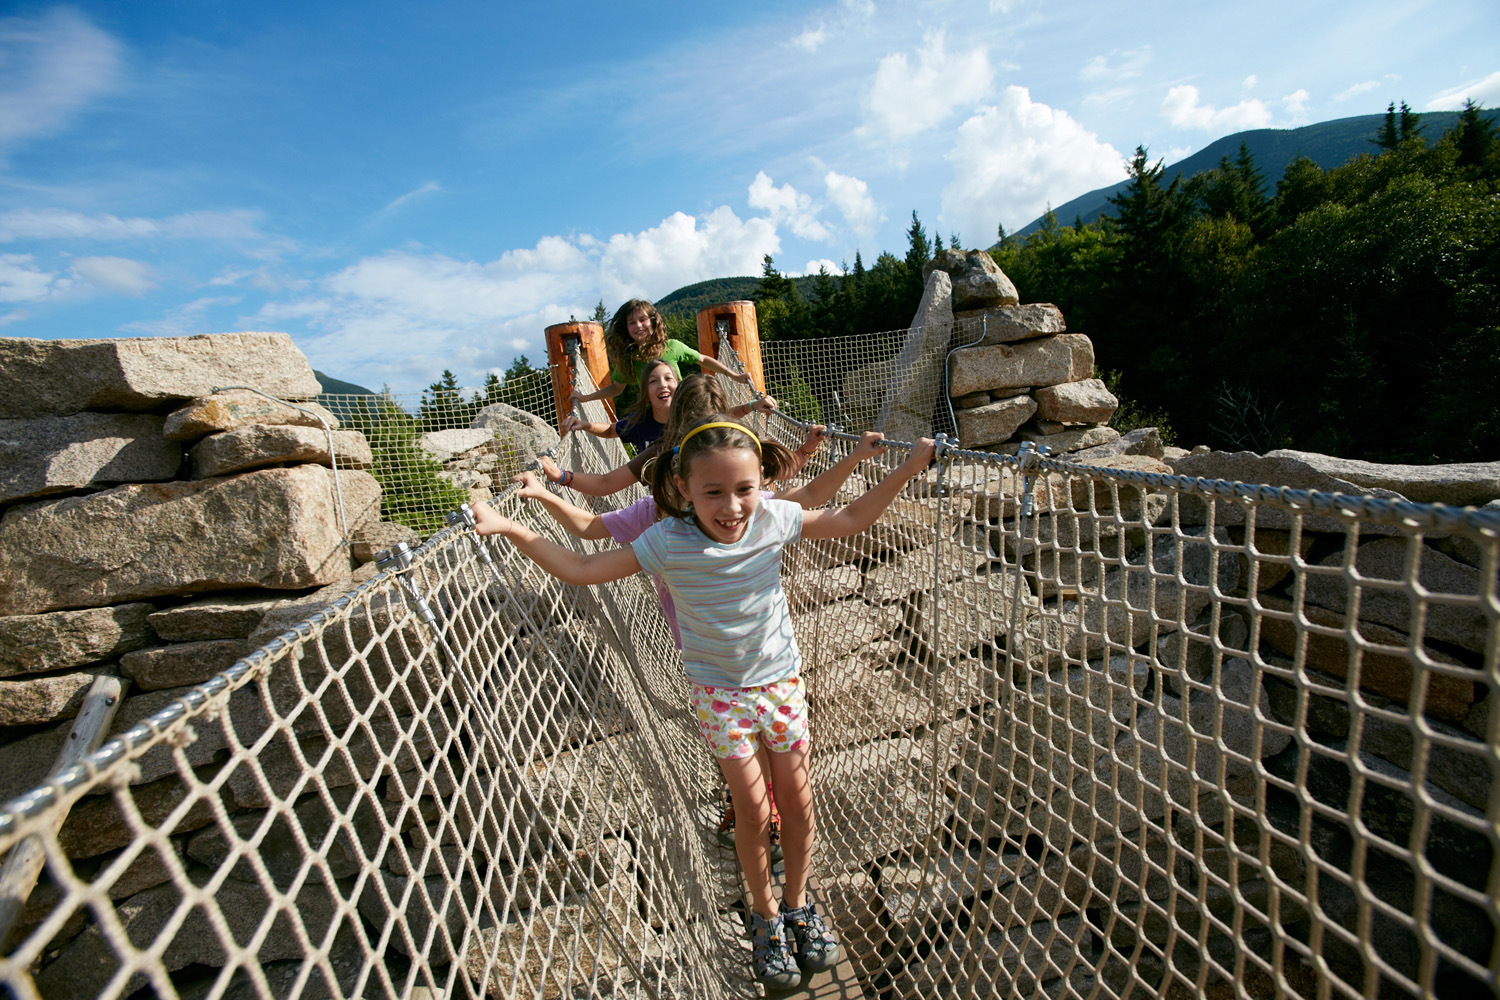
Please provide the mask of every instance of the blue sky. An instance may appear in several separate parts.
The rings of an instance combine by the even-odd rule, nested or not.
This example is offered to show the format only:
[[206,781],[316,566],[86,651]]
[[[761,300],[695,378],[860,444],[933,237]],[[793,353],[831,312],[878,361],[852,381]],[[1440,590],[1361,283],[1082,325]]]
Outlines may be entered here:
[[763,253],[794,275],[903,248],[913,209],[930,230],[982,247],[1054,205],[1116,180],[1137,143],[1170,163],[1228,133],[1375,113],[1402,99],[1419,111],[1500,102],[1500,3],[1492,1],[1126,5],[1060,0],[710,4],[365,2],[160,0],[61,5],[10,1],[0,6],[0,337],[177,336],[237,330],[286,330],[320,371],[366,385],[413,392],[449,368],[470,386],[520,353],[544,359],[543,327],[637,295],[655,299],[693,280],[759,273]]

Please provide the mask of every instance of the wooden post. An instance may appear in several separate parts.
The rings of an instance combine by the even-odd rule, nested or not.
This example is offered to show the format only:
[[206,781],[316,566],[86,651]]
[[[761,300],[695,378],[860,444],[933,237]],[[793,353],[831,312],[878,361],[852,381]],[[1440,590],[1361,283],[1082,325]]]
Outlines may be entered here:
[[[545,330],[548,354],[559,421],[573,410],[573,364],[568,349],[568,341],[575,338],[579,341],[578,352],[598,389],[610,385],[609,366],[604,340],[604,329],[601,324],[590,321],[572,321],[549,326]],[[601,400],[610,421],[615,420],[613,400]]]
[[[126,682],[115,676],[99,675],[86,694],[80,711],[49,776],[53,776],[84,758],[96,750],[107,732],[122,700]],[[34,835],[26,838],[12,848],[0,873],[0,945],[4,944],[35,885],[45,860],[45,853],[39,837]],[[51,833],[56,834],[66,816],[66,812],[59,810],[52,822]]]
[[744,370],[749,374],[756,389],[761,392],[766,391],[761,358],[755,303],[749,299],[718,304],[699,311],[697,315],[698,349],[702,354],[717,358],[733,370],[734,364],[725,358],[718,358],[718,325],[722,322],[728,326],[728,341],[734,349]]

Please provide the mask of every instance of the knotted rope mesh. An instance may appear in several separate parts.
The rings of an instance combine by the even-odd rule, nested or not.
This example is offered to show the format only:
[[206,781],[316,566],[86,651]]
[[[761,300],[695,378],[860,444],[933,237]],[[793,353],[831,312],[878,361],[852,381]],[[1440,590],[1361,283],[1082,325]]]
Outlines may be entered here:
[[[861,536],[789,547],[783,573],[810,690],[817,831],[814,894],[845,944],[849,993],[873,996],[1461,996],[1497,994],[1496,729],[1487,712],[1497,685],[1497,519],[1489,514],[948,450]],[[0,961],[0,981],[17,997],[728,997],[753,995],[737,859],[714,839],[722,783],[686,709],[686,685],[652,585],[642,576],[591,589],[558,584],[503,541],[477,539],[460,524],[438,530],[421,547],[42,788],[0,812],[0,852],[38,836],[47,871]],[[898,338],[823,352],[763,344],[771,390],[784,398],[794,364],[810,410],[848,372],[895,356]],[[562,465],[600,473],[625,461],[619,442],[572,434],[560,446]],[[493,505],[563,544],[592,550],[506,488]],[[834,502],[847,502],[905,456],[902,444],[855,470]],[[873,392],[838,395],[847,430],[878,413]],[[801,475],[816,476],[854,445],[840,433]],[[804,428],[774,416],[765,430],[795,448]],[[591,504],[600,510],[634,501],[639,489]]]

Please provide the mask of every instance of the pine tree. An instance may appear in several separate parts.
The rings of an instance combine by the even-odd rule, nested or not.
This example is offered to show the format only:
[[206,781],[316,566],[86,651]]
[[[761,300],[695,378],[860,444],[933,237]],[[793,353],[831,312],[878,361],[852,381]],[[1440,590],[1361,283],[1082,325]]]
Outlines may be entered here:
[[1370,141],[1383,151],[1396,149],[1400,142],[1400,137],[1397,130],[1397,119],[1395,102],[1391,102],[1388,106],[1383,122],[1379,129],[1375,138]]
[[607,323],[608,316],[602,297],[598,302],[593,313],[592,320],[597,323],[603,324]]
[[773,257],[766,253],[763,257],[763,270],[759,284],[751,297],[758,303],[773,300],[789,300],[797,295],[795,283],[791,279],[784,276],[775,266]]
[[1420,124],[1420,115],[1408,107],[1404,100],[1400,103],[1399,116],[1399,138],[1401,142],[1419,136],[1424,129]]
[[907,233],[909,248],[905,259],[907,264],[912,267],[920,274],[922,266],[932,259],[932,250],[924,228],[920,222],[917,212],[913,209],[912,216],[912,224]]
[[1458,152],[1458,163],[1459,167],[1483,169],[1497,145],[1496,128],[1486,121],[1480,113],[1480,107],[1471,100],[1466,100],[1455,128],[1455,142]]

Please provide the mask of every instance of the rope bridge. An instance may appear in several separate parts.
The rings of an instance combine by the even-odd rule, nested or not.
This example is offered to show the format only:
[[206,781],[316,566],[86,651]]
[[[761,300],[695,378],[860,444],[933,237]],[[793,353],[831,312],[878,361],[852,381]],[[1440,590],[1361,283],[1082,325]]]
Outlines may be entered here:
[[[1500,679],[1500,518],[1485,512],[1078,466],[1029,451],[1013,458],[948,448],[871,529],[850,539],[799,543],[788,550],[783,574],[811,694],[819,904],[833,919],[856,974],[846,994],[879,997],[1444,997],[1500,994],[1496,724],[1486,713]],[[686,709],[686,686],[653,586],[642,576],[588,589],[560,585],[503,542],[475,538],[461,513],[414,550],[386,553],[379,573],[0,814],[0,853],[34,837],[46,874],[0,959],[0,980],[14,997],[747,997],[753,986],[737,860],[712,837],[723,804],[720,777]],[[618,442],[572,434],[560,446],[562,465],[602,473],[626,460]],[[561,543],[591,550],[507,489],[492,503]],[[835,502],[848,502],[905,455],[899,443],[852,475]],[[114,847],[96,859],[70,860],[69,843],[85,828]],[[802,475],[814,476],[853,445],[841,432]],[[804,426],[775,416],[765,430],[795,448]],[[1369,568],[1394,552],[1398,572]],[[639,487],[594,506],[633,502]],[[138,890],[143,869],[165,873]]]

